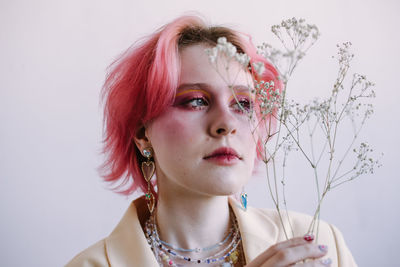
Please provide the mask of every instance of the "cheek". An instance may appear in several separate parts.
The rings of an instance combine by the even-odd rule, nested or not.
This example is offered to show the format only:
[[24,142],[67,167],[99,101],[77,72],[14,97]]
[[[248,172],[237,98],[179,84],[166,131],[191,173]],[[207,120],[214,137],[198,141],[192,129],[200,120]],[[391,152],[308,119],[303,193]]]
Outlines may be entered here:
[[193,117],[189,118],[180,112],[167,112],[166,114],[156,119],[149,128],[149,137],[150,141],[154,147],[154,149],[158,149],[169,150],[170,153],[175,152],[179,152],[184,148],[192,144],[199,139],[198,133],[201,132],[200,123],[196,123],[196,121]]
[[255,131],[253,126],[249,127],[249,123],[247,121],[247,125],[244,129],[243,137],[239,139],[241,139],[246,150],[247,155],[252,159],[257,157],[257,147],[259,146],[260,142],[260,137],[258,132],[257,129]]

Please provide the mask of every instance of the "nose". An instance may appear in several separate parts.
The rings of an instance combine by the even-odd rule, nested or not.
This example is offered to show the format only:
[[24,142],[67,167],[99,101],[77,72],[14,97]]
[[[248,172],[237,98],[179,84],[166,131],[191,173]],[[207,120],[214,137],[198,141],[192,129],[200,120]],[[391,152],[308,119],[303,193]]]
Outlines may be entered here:
[[225,107],[217,105],[211,115],[210,130],[210,135],[214,137],[219,137],[226,136],[231,134],[235,134],[237,132],[237,128],[236,119],[231,113],[232,111],[227,106]]

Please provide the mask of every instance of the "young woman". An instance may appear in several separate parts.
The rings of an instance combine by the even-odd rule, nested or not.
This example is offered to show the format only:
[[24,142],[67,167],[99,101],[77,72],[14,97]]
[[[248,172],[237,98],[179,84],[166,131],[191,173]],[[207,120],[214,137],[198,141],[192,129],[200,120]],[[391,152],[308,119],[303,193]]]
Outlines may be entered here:
[[[253,267],[264,266],[356,266],[339,231],[331,225],[321,222],[318,243],[313,242],[313,235],[286,240],[276,211],[247,208],[229,196],[241,190],[251,176],[257,157],[257,142],[248,115],[254,113],[253,119],[257,121],[257,101],[249,88],[255,78],[278,83],[276,70],[267,62],[256,54],[254,46],[243,36],[231,29],[223,27],[208,27],[199,17],[183,16],[168,24],[131,48],[113,65],[104,87],[105,109],[105,151],[108,158],[103,167],[107,181],[120,183],[119,191],[125,195],[141,189],[145,196],[133,201],[122,220],[110,235],[76,256],[67,266],[246,266]],[[246,68],[224,55],[218,55],[218,65],[212,64],[204,50],[215,46],[219,37],[224,37],[240,52],[250,56],[251,62],[262,61],[266,68],[259,77],[254,70]],[[310,220],[308,216],[292,213],[291,223],[296,233],[306,233]]]

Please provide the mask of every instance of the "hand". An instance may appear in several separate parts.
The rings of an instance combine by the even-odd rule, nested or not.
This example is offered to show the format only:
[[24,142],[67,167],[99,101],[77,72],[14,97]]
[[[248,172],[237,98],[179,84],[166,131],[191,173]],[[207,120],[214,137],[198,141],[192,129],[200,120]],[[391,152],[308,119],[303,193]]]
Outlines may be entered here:
[[[246,267],[281,267],[293,265],[304,267],[313,266],[330,266],[331,260],[327,259],[322,260],[321,258],[326,255],[327,251],[327,247],[322,245],[318,245],[311,242],[312,240],[307,241],[302,237],[298,237],[282,242],[276,244],[272,246],[248,264]],[[312,261],[302,262],[306,260],[310,260]]]

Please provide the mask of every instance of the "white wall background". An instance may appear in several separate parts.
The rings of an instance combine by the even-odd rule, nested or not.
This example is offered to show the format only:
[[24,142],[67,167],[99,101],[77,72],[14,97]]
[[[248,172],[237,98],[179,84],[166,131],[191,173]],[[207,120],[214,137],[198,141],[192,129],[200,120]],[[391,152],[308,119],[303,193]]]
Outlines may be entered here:
[[[377,95],[375,113],[364,133],[377,150],[385,153],[383,160],[384,166],[373,176],[366,176],[333,192],[325,204],[322,217],[341,229],[355,258],[360,266],[396,266],[399,235],[398,226],[400,197],[399,190],[398,162],[400,119],[398,105],[399,101],[398,70],[400,56],[399,17],[400,4],[397,0],[275,1],[208,1],[193,1],[173,0],[169,1],[79,0],[62,1],[52,0],[20,0],[0,1],[0,246],[1,266],[61,266],[81,250],[110,233],[133,197],[125,198],[108,191],[95,171],[101,160],[101,109],[99,105],[99,92],[104,78],[106,66],[122,51],[138,38],[152,31],[186,11],[197,9],[214,23],[227,23],[253,35],[256,42],[270,41],[269,27],[285,18],[302,17],[318,25],[323,34],[292,80],[301,89],[293,91],[293,97],[311,98],[330,87],[337,68],[329,57],[337,52],[334,44],[352,40],[355,57],[352,70],[363,73],[376,83]],[[252,206],[270,207],[265,186],[261,178],[256,178],[247,188]],[[302,211],[307,204],[301,196],[292,208]],[[296,173],[302,173],[305,166],[300,166]]]

